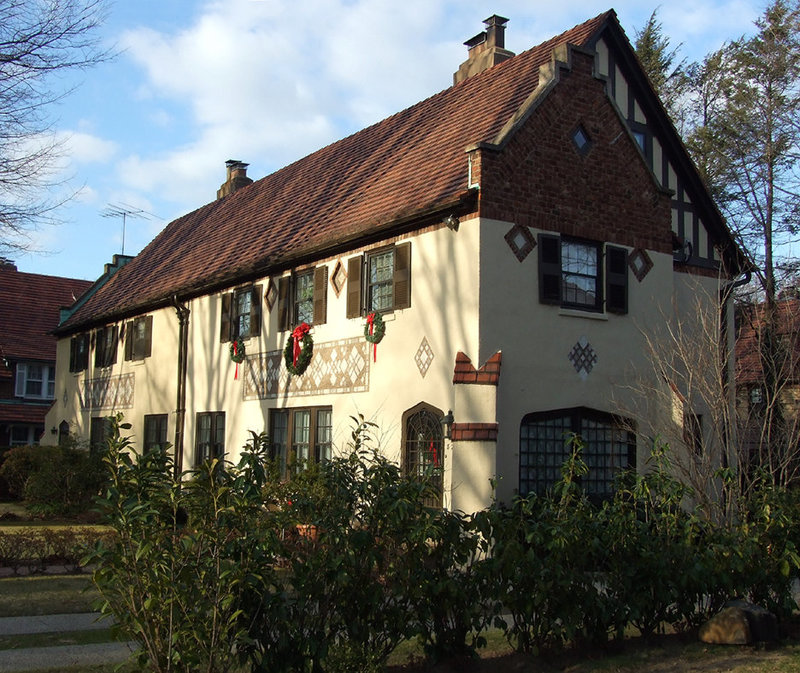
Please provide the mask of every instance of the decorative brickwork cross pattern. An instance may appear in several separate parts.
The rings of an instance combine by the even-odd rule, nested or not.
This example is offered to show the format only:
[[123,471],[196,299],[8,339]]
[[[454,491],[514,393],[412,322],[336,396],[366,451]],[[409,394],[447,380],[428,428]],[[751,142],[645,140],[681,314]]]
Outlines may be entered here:
[[637,279],[640,283],[645,278],[654,265],[646,250],[641,248],[637,248],[629,254],[628,262],[629,266]]
[[434,358],[434,354],[428,342],[426,337],[423,337],[422,341],[415,355],[415,362],[422,377],[424,378]]
[[306,372],[301,376],[290,376],[283,364],[283,350],[247,355],[243,388],[243,399],[270,399],[286,393],[293,396],[302,396],[322,394],[338,394],[367,391],[369,387],[369,358],[368,343],[362,337],[329,342],[315,343],[313,356]]
[[82,394],[80,402],[82,409],[121,409],[133,407],[135,377],[133,373],[124,375],[84,380]]
[[517,224],[509,230],[505,236],[505,240],[519,261],[522,262],[533,250],[536,246],[536,241],[528,228]]
[[573,346],[568,356],[568,358],[573,365],[576,371],[582,380],[586,380],[589,374],[598,360],[597,354],[585,336],[581,336],[577,343]]

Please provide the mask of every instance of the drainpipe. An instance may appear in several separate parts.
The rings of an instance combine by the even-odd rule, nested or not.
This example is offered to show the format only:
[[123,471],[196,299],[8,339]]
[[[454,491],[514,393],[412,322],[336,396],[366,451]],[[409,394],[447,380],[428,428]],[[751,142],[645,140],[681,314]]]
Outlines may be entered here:
[[183,470],[184,432],[186,408],[186,398],[187,362],[188,356],[188,335],[190,311],[187,305],[181,303],[175,294],[173,300],[173,305],[176,311],[179,325],[178,346],[177,398],[176,407],[176,422],[174,446],[175,457],[174,461],[175,477],[179,477]]

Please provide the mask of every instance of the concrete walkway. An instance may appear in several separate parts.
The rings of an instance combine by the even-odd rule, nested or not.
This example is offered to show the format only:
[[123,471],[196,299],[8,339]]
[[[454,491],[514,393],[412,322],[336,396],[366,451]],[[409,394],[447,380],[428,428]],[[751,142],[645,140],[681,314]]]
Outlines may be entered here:
[[[57,670],[79,665],[118,664],[128,659],[132,651],[132,643],[108,642],[94,644],[39,647],[9,650],[0,650],[0,673],[17,673],[50,669]],[[51,633],[86,630],[108,629],[109,622],[98,613],[81,613],[40,616],[0,618],[0,635],[15,635]]]

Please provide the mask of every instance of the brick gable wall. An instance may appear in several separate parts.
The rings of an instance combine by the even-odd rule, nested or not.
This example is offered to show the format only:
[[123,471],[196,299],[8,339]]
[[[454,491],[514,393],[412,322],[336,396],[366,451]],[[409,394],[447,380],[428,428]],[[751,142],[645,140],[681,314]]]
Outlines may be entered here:
[[[513,133],[501,151],[481,147],[479,166],[474,169],[481,183],[480,210],[482,216],[579,237],[671,254],[670,197],[658,187],[626,128],[605,92],[605,83],[593,75],[594,57],[572,49],[571,69],[562,65],[558,70],[559,80],[539,103],[527,120]],[[582,156],[576,149],[571,136],[580,124],[593,142],[590,151]]]

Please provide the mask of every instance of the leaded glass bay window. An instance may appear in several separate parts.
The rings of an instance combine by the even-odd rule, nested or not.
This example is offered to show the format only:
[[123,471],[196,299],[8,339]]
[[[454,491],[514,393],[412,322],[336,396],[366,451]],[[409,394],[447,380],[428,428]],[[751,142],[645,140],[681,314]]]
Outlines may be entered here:
[[394,249],[381,252],[372,254],[368,258],[368,311],[382,311],[380,312],[391,310],[393,306],[393,298],[392,294],[394,271]]

